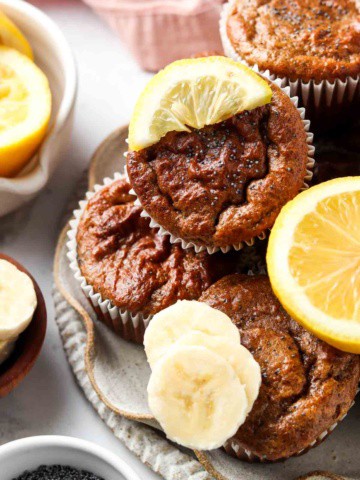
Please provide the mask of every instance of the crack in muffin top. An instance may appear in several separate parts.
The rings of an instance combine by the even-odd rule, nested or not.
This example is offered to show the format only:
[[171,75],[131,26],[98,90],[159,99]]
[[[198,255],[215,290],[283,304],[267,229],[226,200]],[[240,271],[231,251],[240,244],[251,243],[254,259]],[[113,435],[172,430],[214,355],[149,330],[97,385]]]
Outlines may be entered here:
[[262,71],[268,70],[280,77],[287,77],[293,80],[300,78],[305,81],[312,79],[319,81],[325,79],[332,81],[337,78],[344,80],[348,75],[354,77],[360,74],[360,10],[356,0],[236,0],[227,19],[226,28],[227,35],[235,51],[251,66],[257,64]]
[[321,341],[308,332],[290,317],[282,307],[272,291],[268,277],[264,275],[253,276],[233,274],[223,278],[213,285],[198,299],[227,314],[239,328],[242,344],[250,350],[260,365],[262,373],[262,383],[259,395],[246,421],[240,428],[235,436],[227,442],[225,448],[230,451],[245,449],[260,457],[266,456],[268,460],[273,461],[289,457],[307,448],[346,414],[352,403],[356,393],[360,375],[359,356],[342,352]]
[[271,227],[282,206],[296,195],[303,185],[306,172],[307,154],[306,136],[300,116],[287,95],[272,84],[273,96],[271,104],[240,113],[225,121],[189,132],[170,132],[156,144],[138,152],[130,151],[127,157],[127,171],[133,187],[147,213],[164,228],[176,237],[205,246],[225,247],[249,240]]
[[205,253],[196,254],[192,251],[185,251],[178,245],[171,245],[168,238],[158,235],[157,230],[149,228],[149,220],[140,216],[141,207],[134,205],[135,196],[129,194],[130,186],[125,179],[119,179],[97,192],[89,201],[80,219],[77,235],[77,250],[79,267],[88,284],[105,299],[109,299],[115,306],[129,311],[134,314],[141,312],[146,316],[154,314],[181,299],[197,299],[205,289],[211,285],[214,281],[230,271],[234,271],[230,257],[224,256],[221,262]]

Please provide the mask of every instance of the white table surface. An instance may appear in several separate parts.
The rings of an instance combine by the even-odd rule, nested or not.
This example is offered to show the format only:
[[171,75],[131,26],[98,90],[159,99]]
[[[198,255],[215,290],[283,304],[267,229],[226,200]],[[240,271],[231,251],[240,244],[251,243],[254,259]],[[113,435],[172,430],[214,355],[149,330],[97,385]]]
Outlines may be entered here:
[[75,53],[79,76],[79,86],[73,138],[68,154],[43,193],[30,205],[0,221],[0,251],[12,256],[29,269],[37,280],[44,294],[48,312],[48,329],[43,350],[33,370],[18,388],[7,397],[0,400],[0,444],[28,436],[46,434],[59,434],[83,438],[97,443],[113,451],[134,467],[141,477],[150,480],[159,478],[146,467],[117,440],[95,412],[76,383],[66,359],[54,319],[54,309],[51,295],[53,258],[59,222],[66,204],[97,145],[116,128],[128,122],[135,100],[150,75],[140,70],[112,31],[87,7],[78,0],[34,0],[33,3],[43,9],[61,28]]

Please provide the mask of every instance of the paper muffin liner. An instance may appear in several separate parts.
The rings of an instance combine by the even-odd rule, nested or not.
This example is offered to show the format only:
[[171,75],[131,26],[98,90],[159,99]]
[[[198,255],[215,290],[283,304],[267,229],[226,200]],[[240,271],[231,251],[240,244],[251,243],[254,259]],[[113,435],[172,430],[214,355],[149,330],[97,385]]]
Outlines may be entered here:
[[223,0],[189,0],[185,2],[170,0],[83,0],[90,6],[109,24],[129,50],[142,68],[149,71],[157,71],[173,61],[182,58],[188,58],[196,52],[206,51],[221,50],[221,42],[218,27],[218,22]]
[[[276,460],[270,460],[265,456],[259,456],[251,452],[251,451],[240,446],[236,440],[230,441],[224,446],[226,453],[243,461],[246,461],[250,463],[273,463],[283,461],[288,459],[288,458],[300,456],[304,454],[313,448],[321,444],[334,430],[340,422],[342,422],[347,415],[350,410],[354,405],[356,401],[353,401],[350,406],[348,410],[341,418],[322,433],[312,442],[308,446],[294,454],[293,455]],[[356,396],[359,392],[359,388],[355,395]]]
[[[223,446],[226,453],[243,461],[250,463],[274,463],[283,461],[289,458],[303,455],[311,449],[321,444],[345,418],[350,410],[355,405],[355,400],[353,400],[347,412],[336,422],[326,430],[315,440],[307,447],[298,451],[298,452],[289,457],[285,457],[275,461],[267,459],[267,456],[259,456],[255,454],[248,449],[242,448],[236,440],[229,441]],[[249,270],[247,275],[256,275],[263,274],[267,275],[266,266],[264,265],[256,265],[255,270]],[[360,389],[359,387],[356,392],[355,397],[359,393]]]
[[236,0],[231,0],[223,6],[220,21],[220,34],[225,55],[248,66],[258,73],[273,81],[276,80],[280,82],[281,87],[290,87],[290,96],[297,96],[308,113],[308,117],[317,118],[320,114],[326,119],[326,115],[336,116],[340,116],[339,108],[352,103],[354,99],[360,98],[360,75],[353,77],[349,76],[345,80],[337,79],[333,81],[326,80],[318,81],[312,80],[308,81],[304,81],[300,79],[292,80],[287,77],[279,77],[268,70],[261,70],[257,64],[249,65],[236,51],[232,45],[228,37],[226,29],[227,20],[234,7]]
[[89,284],[84,276],[83,276],[78,263],[77,248],[77,242],[76,238],[79,222],[85,208],[89,200],[100,190],[115,181],[124,178],[124,175],[116,172],[113,178],[106,177],[102,184],[95,185],[93,191],[86,192],[86,200],[79,201],[79,208],[72,213],[74,217],[70,222],[70,229],[67,234],[69,239],[67,243],[68,252],[67,256],[70,262],[70,269],[73,271],[75,279],[79,282],[81,289],[96,314],[97,318],[125,340],[142,344],[145,330],[152,316],[145,316],[141,313],[134,314],[127,310],[121,309],[116,306],[108,299],[103,298],[100,293],[95,292],[93,286]]
[[[169,236],[170,242],[173,244],[179,243],[183,249],[193,248],[197,254],[202,251],[206,251],[210,254],[213,254],[219,251],[226,253],[233,249],[237,251],[241,250],[245,245],[252,246],[256,239],[264,240],[267,236],[268,228],[259,235],[254,237],[249,240],[244,241],[224,247],[214,247],[198,245],[193,242],[189,242],[172,234],[152,218],[141,203],[133,188],[129,191],[136,196],[135,204],[142,207],[142,211],[141,216],[149,218],[151,228],[158,228],[160,234]],[[304,190],[309,188],[309,183],[313,176],[313,169],[315,162],[314,158],[315,148],[313,145],[313,139],[314,135],[310,131],[310,121],[305,118],[305,108],[301,107],[298,107],[298,97],[290,95],[290,87],[287,86],[283,87],[279,78],[271,81],[283,90],[297,109],[301,118],[306,133],[307,153],[308,157],[306,167],[306,171],[302,188],[299,190]],[[125,165],[124,174],[131,185],[127,171],[127,167]],[[125,158],[128,153],[124,153]]]

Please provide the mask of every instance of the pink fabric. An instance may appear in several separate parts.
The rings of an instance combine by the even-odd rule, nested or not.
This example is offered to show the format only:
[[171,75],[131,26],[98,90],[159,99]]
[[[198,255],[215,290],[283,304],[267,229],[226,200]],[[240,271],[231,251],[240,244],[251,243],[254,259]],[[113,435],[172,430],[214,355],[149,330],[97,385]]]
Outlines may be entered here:
[[219,33],[219,17],[223,0],[83,0],[109,23],[132,53],[143,69],[151,71],[157,71],[172,61],[182,58],[186,58],[203,51],[223,51]]

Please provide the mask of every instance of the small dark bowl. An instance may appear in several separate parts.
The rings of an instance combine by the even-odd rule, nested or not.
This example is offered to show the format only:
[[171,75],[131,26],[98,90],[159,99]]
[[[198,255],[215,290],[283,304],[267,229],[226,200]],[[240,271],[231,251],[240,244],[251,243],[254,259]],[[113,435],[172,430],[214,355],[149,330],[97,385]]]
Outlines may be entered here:
[[0,259],[6,260],[14,265],[21,271],[28,275],[33,282],[37,298],[37,306],[32,320],[28,327],[19,337],[16,343],[14,351],[6,361],[0,365],[0,398],[5,396],[15,389],[31,370],[41,350],[45,337],[47,322],[47,316],[45,302],[39,287],[34,279],[28,271],[21,265],[9,256],[0,253]]

